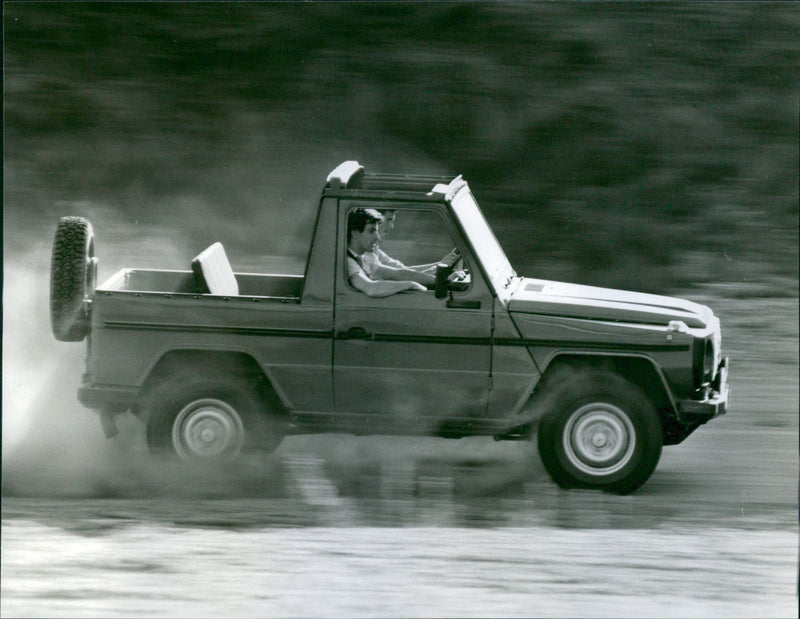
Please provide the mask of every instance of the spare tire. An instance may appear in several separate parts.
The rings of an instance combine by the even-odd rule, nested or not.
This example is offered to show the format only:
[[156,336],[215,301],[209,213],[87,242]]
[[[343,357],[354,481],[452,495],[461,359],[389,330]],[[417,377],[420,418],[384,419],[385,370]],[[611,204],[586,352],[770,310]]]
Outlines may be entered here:
[[94,256],[94,236],[92,227],[89,221],[80,217],[62,217],[59,221],[54,240],[51,264],[50,308],[51,326],[56,339],[63,341],[81,341],[87,335],[89,327],[89,316],[86,303],[93,293],[96,281],[97,260]]

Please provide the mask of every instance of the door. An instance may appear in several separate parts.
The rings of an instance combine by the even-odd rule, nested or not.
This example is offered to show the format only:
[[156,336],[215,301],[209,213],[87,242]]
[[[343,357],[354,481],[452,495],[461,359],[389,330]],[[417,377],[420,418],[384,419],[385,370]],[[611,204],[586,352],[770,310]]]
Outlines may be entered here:
[[[472,271],[465,289],[452,294],[452,300],[435,298],[433,290],[397,293],[383,298],[371,298],[348,283],[346,259],[341,255],[336,271],[335,337],[334,344],[334,396],[337,415],[350,415],[370,423],[408,426],[408,430],[430,432],[486,416],[491,356],[492,297],[483,279]],[[388,256],[408,267],[424,270],[425,265],[434,264],[454,248],[458,248],[466,271],[475,261],[444,212],[444,205],[414,205],[396,209],[393,230],[385,223],[380,226],[379,252],[369,252],[376,256]],[[370,206],[352,202],[340,205],[339,254],[343,254],[347,239],[347,217],[353,208]]]

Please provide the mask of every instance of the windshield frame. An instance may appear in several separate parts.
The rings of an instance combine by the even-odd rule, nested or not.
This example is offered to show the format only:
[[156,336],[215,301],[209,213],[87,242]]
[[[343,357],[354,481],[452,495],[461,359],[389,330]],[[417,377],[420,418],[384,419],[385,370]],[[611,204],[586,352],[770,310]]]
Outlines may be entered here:
[[517,276],[506,255],[468,186],[466,182],[449,200],[452,211],[458,223],[477,258],[489,284],[498,296],[507,289],[512,280]]

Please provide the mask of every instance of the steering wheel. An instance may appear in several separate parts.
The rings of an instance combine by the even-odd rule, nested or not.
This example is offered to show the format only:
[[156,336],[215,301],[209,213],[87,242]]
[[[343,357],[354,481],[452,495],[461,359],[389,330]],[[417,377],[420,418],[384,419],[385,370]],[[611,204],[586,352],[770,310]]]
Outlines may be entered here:
[[467,290],[471,282],[471,278],[468,270],[462,270],[454,270],[448,279],[448,290],[459,292]]
[[451,268],[451,272],[463,271],[464,276],[453,280],[458,282],[469,281],[469,277],[470,273],[468,268],[464,268],[466,267],[464,259],[457,247],[455,247],[445,256],[454,256],[455,258]]
[[[434,287],[437,298],[442,298],[446,296],[448,291],[464,291],[469,287],[471,280],[468,269],[463,269],[464,261],[457,247],[454,248],[444,256],[440,262],[436,271],[436,281]],[[460,276],[458,272],[462,273]]]

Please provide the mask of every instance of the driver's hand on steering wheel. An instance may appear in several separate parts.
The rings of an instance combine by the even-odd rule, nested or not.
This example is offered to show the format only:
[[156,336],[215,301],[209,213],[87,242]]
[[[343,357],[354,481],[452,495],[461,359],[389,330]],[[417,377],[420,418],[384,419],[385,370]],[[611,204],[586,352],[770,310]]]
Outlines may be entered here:
[[459,292],[466,291],[470,285],[468,272],[462,270],[458,270],[451,273],[448,277],[448,289]]

